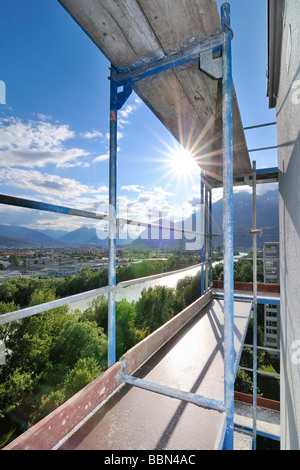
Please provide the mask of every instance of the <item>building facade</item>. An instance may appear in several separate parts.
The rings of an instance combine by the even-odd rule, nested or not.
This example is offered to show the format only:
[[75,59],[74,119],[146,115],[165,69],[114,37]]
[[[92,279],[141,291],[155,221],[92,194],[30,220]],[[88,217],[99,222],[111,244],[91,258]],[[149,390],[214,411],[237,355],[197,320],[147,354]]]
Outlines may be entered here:
[[[278,305],[266,304],[264,308],[264,338],[265,346],[277,350],[273,353],[277,358],[280,345],[280,308]],[[273,242],[271,243],[264,243],[264,284],[280,284],[279,242]]]
[[299,188],[300,176],[300,0],[269,0],[268,7],[269,26],[268,31],[269,44],[268,57],[268,92],[270,108],[276,108],[277,122],[278,157],[279,203],[280,250],[281,320],[280,343],[281,367],[280,393],[281,409],[281,449],[286,450],[300,450],[300,296],[300,210],[300,192]]

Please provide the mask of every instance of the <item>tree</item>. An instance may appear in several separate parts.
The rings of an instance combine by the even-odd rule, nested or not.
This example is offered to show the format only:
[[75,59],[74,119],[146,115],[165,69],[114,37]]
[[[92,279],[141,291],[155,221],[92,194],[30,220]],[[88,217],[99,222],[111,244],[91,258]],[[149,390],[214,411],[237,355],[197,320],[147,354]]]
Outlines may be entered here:
[[79,391],[99,376],[102,372],[98,361],[93,357],[87,357],[83,358],[80,358],[76,363],[73,368],[68,374],[64,383],[65,390],[68,396],[71,396]]
[[[59,333],[63,326],[67,318],[69,318],[68,307],[62,307],[18,321],[11,322],[7,327],[6,336],[6,346],[9,353],[7,357],[6,365],[1,373],[5,376],[13,369],[18,368],[24,372],[32,372],[37,375],[45,373],[51,362],[50,357],[52,342]],[[37,290],[32,293],[29,304],[34,305],[56,299],[53,289],[43,291]],[[10,308],[17,309],[12,304]]]
[[11,265],[16,267],[20,266],[20,258],[15,254],[13,254],[9,256],[8,261],[9,261]]
[[137,343],[140,338],[136,330],[135,325],[135,312],[134,303],[130,303],[124,299],[116,304],[116,352],[117,358],[120,358],[123,354]]
[[99,361],[105,360],[106,356],[107,343],[107,339],[102,329],[98,327],[95,322],[85,321],[80,321],[80,317],[78,317],[73,314],[64,324],[60,333],[54,340],[52,345],[51,356],[53,362],[62,362],[70,367],[74,367],[75,363],[81,358],[93,357]]
[[136,303],[136,319],[135,321],[137,328],[144,330],[147,335],[172,318],[177,311],[177,307],[175,290],[164,286],[155,286],[157,287],[143,290],[140,298]]
[[20,368],[16,368],[9,376],[7,381],[0,383],[0,418],[4,418],[6,414],[10,413],[18,407],[21,403],[25,393],[27,393],[33,389],[34,383],[34,379],[31,372],[24,373]]
[[236,376],[234,390],[235,388],[235,391],[243,393],[252,395],[253,393],[253,383],[251,378],[245,370],[239,369]]
[[103,329],[106,334],[108,326],[108,304],[107,300],[104,295],[101,295],[96,298],[92,300],[88,307],[83,314],[83,318],[87,319],[87,320],[92,322],[96,322],[97,326]]
[[179,310],[181,310],[189,305],[195,301],[200,297],[201,289],[201,270],[193,277],[188,276],[178,281],[176,288],[177,300]]
[[213,279],[218,280],[223,280],[223,270],[224,268],[223,263],[218,263],[213,269]]
[[[0,315],[7,313],[13,312],[19,309],[19,307],[13,302],[8,303],[0,302]],[[12,329],[12,323],[7,323],[9,324],[1,325],[0,328],[0,339],[5,343],[7,338],[8,338]]]

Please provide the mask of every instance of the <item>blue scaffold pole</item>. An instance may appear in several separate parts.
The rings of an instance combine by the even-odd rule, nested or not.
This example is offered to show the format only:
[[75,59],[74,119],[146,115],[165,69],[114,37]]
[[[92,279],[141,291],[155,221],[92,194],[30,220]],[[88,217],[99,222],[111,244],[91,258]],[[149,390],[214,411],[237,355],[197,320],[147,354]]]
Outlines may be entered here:
[[253,233],[253,299],[253,430],[252,449],[256,451],[257,433],[257,246],[256,223],[256,163],[254,160],[253,165]]
[[209,237],[210,242],[209,246],[209,250],[210,264],[209,269],[210,287],[212,287],[213,276],[212,263],[212,252],[213,248],[212,237],[213,230],[212,232],[212,191],[210,188],[209,195]]
[[[108,284],[111,288],[116,286],[116,250],[117,228],[117,142],[118,112],[132,93],[132,84],[130,80],[120,85],[117,80],[119,73],[111,64],[110,89],[110,119],[109,176],[109,249],[108,272]],[[110,289],[108,295],[108,367],[112,366],[116,361],[116,294],[114,289]],[[122,87],[123,91],[118,90]]]
[[[205,235],[203,238],[203,242],[202,246],[200,250],[200,260],[202,264],[201,269],[201,288],[200,295],[202,296],[204,293],[205,286],[204,285],[204,278],[205,274],[204,267],[203,262],[204,264],[204,255],[205,239]],[[203,231],[203,223],[204,217],[203,219],[204,203],[204,187],[203,174],[201,173],[200,191],[200,195],[201,225]]]
[[223,153],[223,222],[224,244],[224,318],[225,325],[224,330],[224,399],[226,411],[226,431],[224,441],[224,449],[229,450],[233,450],[234,438],[234,383],[235,379],[234,374],[234,291],[233,258],[234,251],[233,242],[233,118],[232,114],[233,102],[232,61],[231,43],[233,35],[230,23],[230,5],[226,3],[221,6],[221,18],[224,41],[223,46]]
[[[116,220],[117,198],[116,190],[117,168],[117,132],[118,88],[114,80],[110,80],[110,147],[109,170],[109,233],[108,280],[108,286],[116,286]],[[108,294],[108,368],[116,362],[116,309],[115,292],[111,289]],[[114,70],[111,66],[111,74],[114,75]]]

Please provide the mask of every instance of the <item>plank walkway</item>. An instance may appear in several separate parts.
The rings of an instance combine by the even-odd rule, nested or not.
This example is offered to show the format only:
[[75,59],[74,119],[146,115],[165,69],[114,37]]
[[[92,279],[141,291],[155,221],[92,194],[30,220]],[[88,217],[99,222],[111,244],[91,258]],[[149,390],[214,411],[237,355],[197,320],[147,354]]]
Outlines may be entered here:
[[[60,450],[156,450],[186,450],[217,449],[221,446],[224,429],[224,413],[194,405],[125,384],[122,388],[105,403],[60,446]],[[218,400],[223,400],[224,391],[223,386],[224,372],[223,349],[223,300],[212,300],[186,325],[167,343],[144,364],[134,375],[156,383],[195,393]],[[235,302],[235,358],[239,358],[250,315],[251,304],[243,302]]]

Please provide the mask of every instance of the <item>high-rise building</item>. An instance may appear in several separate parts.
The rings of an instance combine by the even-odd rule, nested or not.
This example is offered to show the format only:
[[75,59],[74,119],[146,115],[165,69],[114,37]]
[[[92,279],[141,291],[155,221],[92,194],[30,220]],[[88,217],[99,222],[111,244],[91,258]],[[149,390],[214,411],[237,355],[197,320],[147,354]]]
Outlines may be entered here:
[[[265,346],[276,349],[272,355],[278,356],[279,352],[280,338],[280,308],[278,305],[266,304],[264,308],[264,336]],[[269,243],[264,243],[264,284],[280,284],[280,273],[279,264],[280,260],[279,255],[279,242],[273,242]]]

